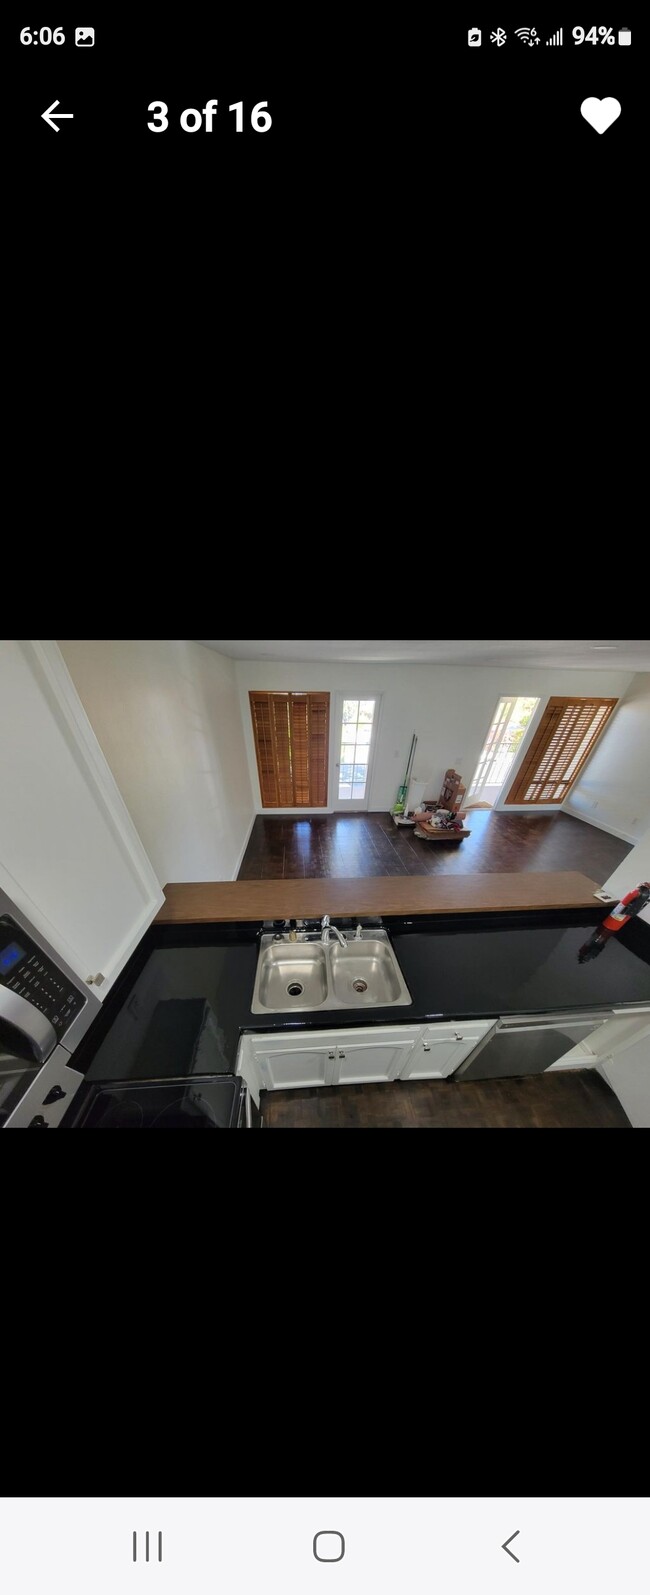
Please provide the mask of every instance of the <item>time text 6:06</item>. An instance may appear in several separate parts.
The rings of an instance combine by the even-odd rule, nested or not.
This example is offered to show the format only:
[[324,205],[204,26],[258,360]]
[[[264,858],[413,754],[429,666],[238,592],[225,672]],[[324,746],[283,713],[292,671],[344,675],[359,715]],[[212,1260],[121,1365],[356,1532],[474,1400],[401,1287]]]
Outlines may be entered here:
[[[203,109],[187,108],[180,115],[180,126],[184,132],[192,133],[201,130],[210,133],[217,115],[218,101],[214,99],[207,102]],[[160,100],[149,103],[148,110],[154,118],[147,123],[148,129],[154,133],[163,133],[169,126],[169,106]],[[257,102],[250,114],[251,128],[258,133],[268,132],[272,125],[272,118],[267,108],[268,101]],[[235,128],[238,133],[244,130],[244,109],[243,102],[237,102],[228,106],[228,111],[235,114]]]

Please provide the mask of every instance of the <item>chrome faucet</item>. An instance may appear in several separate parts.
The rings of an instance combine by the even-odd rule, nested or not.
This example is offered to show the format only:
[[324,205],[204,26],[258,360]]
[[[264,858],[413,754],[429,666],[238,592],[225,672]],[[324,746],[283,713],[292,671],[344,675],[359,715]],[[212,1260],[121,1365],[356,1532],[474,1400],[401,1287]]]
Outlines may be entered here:
[[340,944],[344,949],[347,945],[346,935],[335,926],[330,924],[330,918],[327,914],[322,918],[321,925],[321,941],[323,945],[328,945],[330,941],[330,936],[333,935],[337,938]]

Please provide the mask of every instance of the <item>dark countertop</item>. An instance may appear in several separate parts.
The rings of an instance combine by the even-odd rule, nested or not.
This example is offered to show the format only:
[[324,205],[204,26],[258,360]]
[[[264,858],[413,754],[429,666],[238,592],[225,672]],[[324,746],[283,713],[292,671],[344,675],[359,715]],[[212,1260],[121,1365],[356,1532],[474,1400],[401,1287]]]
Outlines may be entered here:
[[566,1012],[650,1004],[650,928],[635,920],[608,941],[598,959],[579,965],[577,952],[604,916],[602,906],[595,909],[475,915],[420,917],[415,921],[383,917],[412,1000],[411,1006],[256,1015],[250,1009],[256,970],[259,924],[152,925],[107,999],[104,1011],[78,1049],[74,1063],[93,1080],[152,1075],[150,1028],[160,1023],[160,1001],[204,999],[215,1015],[218,1044],[215,1071],[234,1070],[241,1031],[275,1032],[377,1025],[402,1025],[522,1013]]
[[396,930],[390,936],[406,981],[418,1006],[427,1005],[427,1016],[447,1018],[488,1017],[519,1013],[535,1014],[617,1007],[650,1002],[650,936],[638,938],[636,951],[630,944],[631,938],[623,931],[610,940],[596,959],[580,965],[577,953],[603,915],[584,915],[563,915],[550,924],[540,922],[528,927],[504,923],[472,929],[466,924],[422,933],[419,928]]

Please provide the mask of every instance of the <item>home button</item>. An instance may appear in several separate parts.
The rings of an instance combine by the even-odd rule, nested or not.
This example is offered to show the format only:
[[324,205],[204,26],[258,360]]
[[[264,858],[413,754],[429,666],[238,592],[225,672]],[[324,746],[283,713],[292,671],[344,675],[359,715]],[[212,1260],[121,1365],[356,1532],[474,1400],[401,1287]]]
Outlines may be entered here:
[[313,1545],[313,1555],[319,1562],[337,1562],[343,1559],[345,1552],[345,1541],[343,1535],[337,1531],[320,1531],[314,1536]]

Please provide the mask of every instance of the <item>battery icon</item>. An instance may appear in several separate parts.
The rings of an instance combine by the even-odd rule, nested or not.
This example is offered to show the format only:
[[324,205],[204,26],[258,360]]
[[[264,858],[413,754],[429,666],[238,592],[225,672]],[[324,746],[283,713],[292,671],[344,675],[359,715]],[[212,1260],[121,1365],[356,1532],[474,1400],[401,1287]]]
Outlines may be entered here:
[[629,46],[631,43],[631,30],[628,28],[622,28],[618,34],[618,44],[624,46]]

